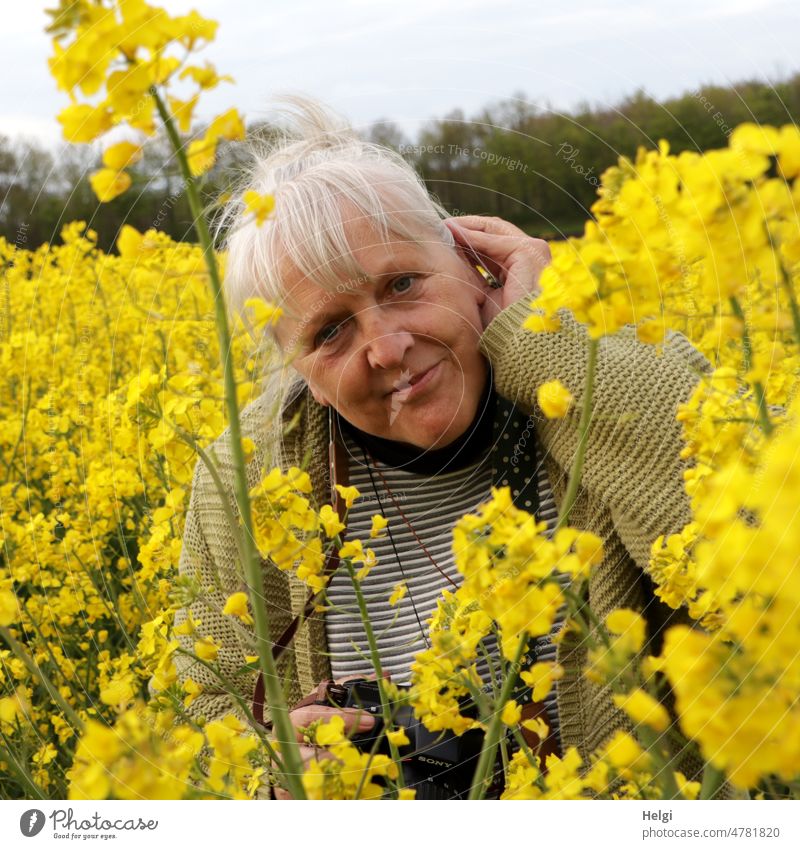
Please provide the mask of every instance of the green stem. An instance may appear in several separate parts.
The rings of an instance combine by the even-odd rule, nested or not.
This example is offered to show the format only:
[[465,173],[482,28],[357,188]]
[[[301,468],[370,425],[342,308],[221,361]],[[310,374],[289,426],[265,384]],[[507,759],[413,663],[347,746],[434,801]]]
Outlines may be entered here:
[[479,800],[483,798],[491,782],[490,778],[495,759],[495,753],[500,737],[502,729],[502,709],[509,698],[516,684],[520,667],[520,661],[527,647],[527,634],[523,632],[520,636],[520,641],[514,661],[508,665],[502,690],[488,729],[485,734],[482,748],[469,796],[469,800]]
[[724,773],[714,767],[710,763],[706,763],[704,770],[699,798],[703,800],[710,799],[712,800],[725,781],[725,777]]
[[[48,799],[47,794],[38,786],[24,766],[16,761],[15,755],[10,748],[4,745],[0,745],[0,752],[9,770],[15,774],[22,785],[26,787],[28,794],[25,798]],[[6,795],[6,799],[11,798]],[[2,736],[6,740],[5,735]]]
[[[46,639],[36,619],[31,613],[29,606],[26,610],[26,615],[30,624],[35,632],[40,644],[44,646],[46,651],[49,656],[54,668],[67,684],[69,684],[66,674],[61,668],[57,659],[54,654],[49,640]],[[87,670],[87,675],[93,664],[87,662],[86,666]],[[88,683],[83,683],[87,693],[89,690]],[[74,678],[77,682],[77,673]],[[57,686],[51,681],[54,687]]]
[[[219,670],[218,665],[214,665],[198,657],[193,653],[179,647],[175,651],[192,659],[203,666],[218,678],[221,683],[228,691],[247,720],[274,763],[281,768],[283,763],[280,754],[274,749],[264,726],[258,723],[248,705],[238,693],[231,681]],[[180,709],[194,725],[194,722],[181,705]],[[199,726],[198,730],[203,731]]]
[[793,326],[796,342],[800,345],[800,309],[792,291],[790,282],[787,282],[787,289],[789,293],[790,308],[792,316]]
[[203,450],[193,435],[173,422],[169,422],[170,426],[183,441],[196,452],[208,470],[219,497],[222,509],[236,544],[240,559],[244,561],[245,554],[238,530],[238,524],[216,465],[208,453]]
[[[752,344],[749,334],[744,313],[736,297],[731,295],[730,303],[735,316],[742,322],[743,328],[742,336],[743,356],[743,365],[745,372],[749,372],[752,366]],[[753,381],[753,388],[757,403],[759,420],[763,431],[768,436],[774,431],[774,425],[770,419],[767,407],[764,386],[758,381]]]
[[636,730],[648,753],[656,764],[656,780],[663,790],[665,799],[682,799],[674,774],[674,758],[666,761],[658,747],[658,743],[662,736],[648,726],[640,725]]
[[731,296],[729,300],[733,313],[742,323],[743,328],[742,335],[743,359],[743,367],[745,372],[749,371],[751,367],[752,353],[752,344],[750,338],[744,313],[738,300],[735,296]]
[[[374,634],[364,596],[359,582],[356,578],[351,559],[346,559],[345,564],[355,592],[362,622],[364,626],[373,666],[376,673],[380,695],[383,720],[386,731],[390,729],[392,721],[392,714],[383,688],[383,673],[378,646]],[[404,787],[402,771],[402,766],[397,748],[387,736],[387,741],[389,745],[392,760],[398,764],[399,770],[397,783],[400,788]],[[362,784],[364,779],[362,775]]]
[[759,422],[766,436],[771,435],[774,430],[774,425],[769,416],[766,400],[764,387],[758,380],[753,383],[754,392],[756,399],[758,408]]
[[540,774],[536,785],[544,789],[541,773],[541,762],[539,757],[539,753],[543,741],[542,740],[536,750],[531,749],[520,730],[519,725],[511,730],[514,737],[521,750],[524,754],[529,764],[535,768]]
[[66,701],[58,690],[52,683],[49,678],[29,655],[22,646],[13,636],[7,627],[0,626],[0,635],[9,646],[13,653],[26,667],[33,677],[38,679],[53,700],[61,709],[68,718],[77,734],[83,732],[84,724],[76,712]]
[[557,524],[557,529],[564,527],[567,523],[578,492],[585,457],[589,426],[592,413],[592,402],[599,343],[599,339],[589,339],[586,378],[583,396],[583,403],[579,425],[578,443],[569,479],[567,491],[561,506]]
[[[796,344],[800,344],[800,309],[797,302],[790,274],[789,274],[782,260],[779,264],[782,281],[786,290],[791,312]],[[773,242],[773,237],[770,232],[770,241]],[[777,254],[778,250],[776,245],[775,249]]]
[[253,610],[258,652],[273,725],[286,768],[284,778],[294,799],[305,799],[306,795],[302,784],[303,764],[285,697],[279,681],[277,667],[270,648],[272,644],[268,616],[265,605],[260,602],[260,589],[263,583],[259,555],[254,543],[253,525],[239,417],[230,330],[220,275],[213,244],[203,212],[195,179],[191,173],[185,151],[171,116],[154,85],[150,90],[179,163],[195,228],[207,267],[211,292],[215,308],[215,318],[224,377],[225,398],[229,422],[229,430],[236,499],[244,529],[242,537],[243,567]]
[[584,601],[568,587],[561,590],[563,594],[571,604],[572,609],[571,618],[579,617],[584,629],[584,636],[588,637],[591,633],[591,626],[595,626],[594,627],[603,644],[606,648],[610,648],[612,642],[607,631],[591,608],[589,604]]

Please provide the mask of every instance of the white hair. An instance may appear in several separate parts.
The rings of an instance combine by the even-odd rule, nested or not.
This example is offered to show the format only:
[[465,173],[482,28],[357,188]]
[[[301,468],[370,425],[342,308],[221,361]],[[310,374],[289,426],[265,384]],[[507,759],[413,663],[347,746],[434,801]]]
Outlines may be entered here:
[[[373,225],[382,241],[407,240],[419,244],[424,237],[453,247],[454,239],[442,220],[450,214],[429,194],[421,178],[402,156],[390,148],[363,140],[346,120],[315,99],[302,94],[284,94],[273,99],[289,106],[279,111],[289,126],[272,126],[267,134],[250,138],[245,146],[250,159],[240,184],[233,192],[216,221],[215,235],[224,237],[221,247],[225,250],[224,292],[229,308],[250,329],[243,307],[248,298],[260,297],[291,310],[283,284],[291,269],[324,288],[333,290],[345,280],[362,280],[366,271],[355,261],[346,237],[343,216],[352,221],[352,213]],[[260,345],[264,392],[276,415],[303,390],[306,381],[293,369],[270,332]],[[242,196],[248,189],[274,198],[274,211],[260,226],[246,208]],[[273,448],[272,464],[283,466],[282,438]]]

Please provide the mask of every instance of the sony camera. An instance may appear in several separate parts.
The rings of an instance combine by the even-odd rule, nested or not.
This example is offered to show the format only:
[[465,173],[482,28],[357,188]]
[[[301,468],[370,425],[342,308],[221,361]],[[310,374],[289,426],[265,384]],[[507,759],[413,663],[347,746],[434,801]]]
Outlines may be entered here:
[[[399,748],[405,785],[416,790],[416,799],[467,799],[484,738],[483,730],[474,729],[457,736],[450,731],[431,732],[415,717],[410,706],[401,704],[393,713],[393,722],[405,730],[409,743]],[[340,684],[329,684],[327,692],[329,702],[339,707],[358,708],[372,715],[376,722],[370,731],[354,735],[350,740],[360,751],[390,755],[388,741],[383,733],[384,726],[378,681],[357,679]],[[473,704],[465,703],[461,711],[464,716],[478,715]]]

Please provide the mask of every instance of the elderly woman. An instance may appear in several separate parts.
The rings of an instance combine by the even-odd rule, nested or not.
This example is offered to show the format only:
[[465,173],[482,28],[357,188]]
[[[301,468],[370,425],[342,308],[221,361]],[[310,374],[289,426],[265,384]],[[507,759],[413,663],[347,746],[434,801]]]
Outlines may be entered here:
[[[459,585],[451,549],[453,523],[490,496],[491,486],[510,486],[516,504],[553,526],[578,440],[576,411],[559,421],[545,419],[536,403],[536,387],[557,377],[578,397],[583,387],[588,339],[584,329],[565,315],[559,333],[537,335],[521,328],[539,275],[550,255],[546,245],[501,219],[472,216],[450,219],[406,162],[390,150],[361,140],[351,129],[310,99],[294,98],[296,128],[256,154],[246,187],[275,196],[274,214],[260,227],[239,203],[231,206],[223,223],[227,233],[226,288],[234,307],[257,295],[281,305],[286,313],[274,327],[266,391],[243,412],[243,431],[256,445],[248,470],[251,487],[265,467],[298,465],[308,470],[318,505],[332,501],[334,483],[355,485],[362,494],[349,511],[347,537],[367,539],[374,513],[388,518],[388,535],[371,543],[380,561],[362,585],[384,668],[398,684],[409,683],[412,657],[426,646],[426,623],[442,591]],[[606,555],[589,580],[587,600],[599,619],[619,606],[642,611],[650,626],[651,649],[658,651],[659,634],[673,613],[655,598],[646,572],[651,544],[658,534],[678,532],[690,517],[683,488],[676,406],[687,399],[705,361],[681,336],[670,337],[662,356],[628,332],[604,340],[599,356],[593,418],[581,488],[570,522],[603,538]],[[198,579],[211,595],[178,614],[178,623],[190,613],[222,647],[217,659],[224,674],[264,723],[270,722],[259,676],[243,667],[255,644],[221,611],[229,594],[244,589],[233,540],[208,468],[197,463],[179,570]],[[348,578],[337,573],[329,584],[330,609],[307,619],[280,660],[288,691],[294,725],[299,728],[336,709],[312,703],[320,681],[370,673],[364,630]],[[607,692],[585,678],[586,649],[573,640],[537,644],[537,659],[559,659],[566,672],[545,704],[552,751],[575,745],[586,760],[615,730],[630,726]],[[298,580],[264,561],[262,594],[277,641],[306,604],[308,591]],[[179,675],[192,678],[204,688],[188,710],[210,720],[233,712],[245,720],[230,693],[202,665],[184,662]],[[230,455],[226,433],[213,447],[234,510]],[[399,580],[409,589],[396,609],[386,600]],[[329,472],[328,441],[336,445],[335,481]],[[365,730],[373,721],[363,714],[358,729]]]

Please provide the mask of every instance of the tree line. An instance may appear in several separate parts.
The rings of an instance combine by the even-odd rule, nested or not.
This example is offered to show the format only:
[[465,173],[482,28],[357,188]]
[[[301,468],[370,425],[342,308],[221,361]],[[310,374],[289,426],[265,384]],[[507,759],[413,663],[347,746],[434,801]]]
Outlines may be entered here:
[[[601,174],[622,155],[633,157],[640,146],[655,148],[660,138],[669,141],[671,152],[702,151],[725,146],[732,128],[747,121],[778,126],[795,122],[800,110],[800,76],[799,72],[779,82],[745,81],[728,86],[704,85],[682,95],[659,102],[640,90],[611,108],[583,104],[568,113],[530,103],[522,92],[487,105],[469,118],[460,108],[424,124],[416,139],[410,139],[389,118],[376,121],[366,136],[398,151],[419,170],[429,188],[452,214],[491,214],[505,218],[531,233],[554,239],[578,233],[589,215]],[[97,231],[100,248],[110,250],[123,223],[143,231],[154,226],[178,240],[192,240],[191,216],[176,163],[164,138],[147,142],[143,159],[131,171],[135,184],[127,193],[108,204],[98,204],[88,183],[88,175],[99,166],[100,152],[89,146],[64,145],[55,151],[33,141],[0,137],[0,235],[21,248],[56,241],[62,224],[82,219]],[[211,204],[221,195],[242,166],[235,143],[223,148],[216,167],[202,179],[204,196]],[[250,126],[250,132],[270,133],[267,125]]]

